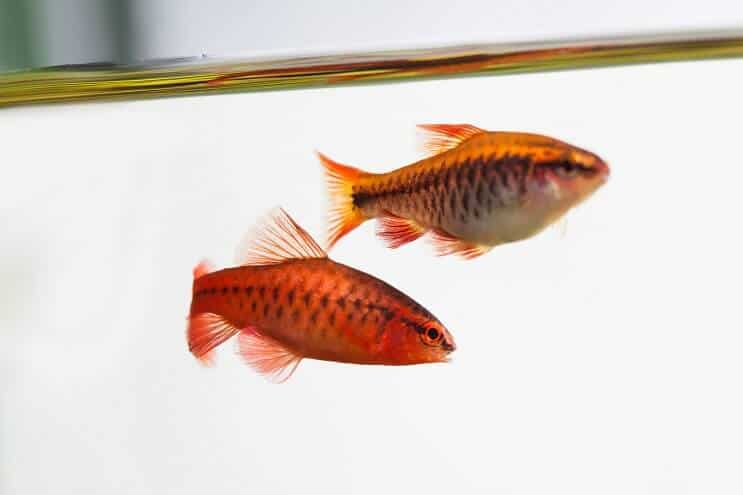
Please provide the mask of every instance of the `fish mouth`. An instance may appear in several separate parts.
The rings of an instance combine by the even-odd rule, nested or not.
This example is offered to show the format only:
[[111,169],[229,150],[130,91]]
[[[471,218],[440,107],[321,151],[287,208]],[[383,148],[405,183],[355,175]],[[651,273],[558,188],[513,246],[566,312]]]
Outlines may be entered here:
[[599,167],[600,173],[600,179],[602,184],[608,181],[611,174],[610,168],[608,164],[602,160],[598,163],[600,163]]
[[451,343],[446,342],[442,343],[442,349],[448,353],[450,353],[456,350],[456,345],[452,343]]

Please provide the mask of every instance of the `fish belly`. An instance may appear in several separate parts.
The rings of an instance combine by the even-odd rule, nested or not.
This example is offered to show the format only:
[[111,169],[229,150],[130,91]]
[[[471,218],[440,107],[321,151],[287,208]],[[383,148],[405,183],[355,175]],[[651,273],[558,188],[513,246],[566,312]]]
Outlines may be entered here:
[[482,212],[477,219],[473,215],[463,220],[459,218],[453,218],[445,221],[442,227],[445,231],[462,240],[481,245],[494,246],[501,244],[525,239],[538,233],[548,225],[550,221],[544,216],[520,207],[515,206],[495,209],[490,212]]

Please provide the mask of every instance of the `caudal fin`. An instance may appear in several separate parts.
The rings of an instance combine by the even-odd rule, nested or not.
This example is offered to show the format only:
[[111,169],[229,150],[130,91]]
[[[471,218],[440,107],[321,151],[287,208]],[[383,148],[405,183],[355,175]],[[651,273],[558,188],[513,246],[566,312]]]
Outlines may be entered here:
[[[193,300],[191,314],[188,319],[187,334],[188,347],[191,352],[202,364],[209,365],[213,364],[213,349],[236,334],[239,330],[232,325],[219,315],[207,312],[200,312],[194,305]],[[198,280],[214,270],[213,266],[205,260],[199,263],[193,270],[195,288]]]
[[354,185],[358,183],[361,178],[370,174],[356,168],[336,162],[318,152],[318,157],[325,169],[328,191],[330,200],[328,234],[326,250],[328,250],[341,238],[366,220],[359,208],[354,205],[352,194]]

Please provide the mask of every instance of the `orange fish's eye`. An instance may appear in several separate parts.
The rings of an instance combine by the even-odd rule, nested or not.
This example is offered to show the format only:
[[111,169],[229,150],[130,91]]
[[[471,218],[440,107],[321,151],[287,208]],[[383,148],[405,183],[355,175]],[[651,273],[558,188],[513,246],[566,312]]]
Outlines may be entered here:
[[437,345],[442,338],[443,334],[440,330],[432,326],[428,327],[424,327],[421,333],[420,333],[422,341],[427,345]]
[[573,177],[577,174],[578,170],[578,166],[569,161],[561,162],[557,169],[558,174],[564,177],[569,178]]

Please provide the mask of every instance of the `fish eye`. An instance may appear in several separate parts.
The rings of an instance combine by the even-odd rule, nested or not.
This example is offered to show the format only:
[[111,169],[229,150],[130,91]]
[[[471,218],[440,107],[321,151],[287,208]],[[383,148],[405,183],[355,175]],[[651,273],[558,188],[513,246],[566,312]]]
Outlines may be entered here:
[[570,161],[565,161],[560,163],[560,165],[556,168],[559,174],[564,177],[574,177],[578,171],[578,167]]
[[443,338],[443,333],[434,327],[429,327],[424,329],[421,333],[421,338],[423,342],[427,345],[435,345]]

